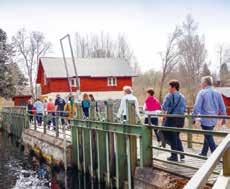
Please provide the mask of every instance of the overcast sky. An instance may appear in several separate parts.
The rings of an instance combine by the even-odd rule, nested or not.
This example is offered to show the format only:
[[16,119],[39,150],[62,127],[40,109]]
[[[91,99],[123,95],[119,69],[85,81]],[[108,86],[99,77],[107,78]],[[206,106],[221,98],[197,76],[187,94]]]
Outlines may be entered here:
[[24,27],[28,30],[37,30],[45,33],[47,39],[52,42],[53,46],[52,54],[48,56],[61,56],[61,50],[59,44],[59,39],[65,34],[70,33],[73,39],[73,33],[78,32],[82,33],[89,32],[98,32],[102,31],[110,33],[112,37],[116,37],[118,33],[123,33],[126,37],[137,58],[138,61],[143,71],[149,70],[151,68],[160,69],[160,61],[158,52],[164,50],[168,34],[173,31],[176,25],[181,25],[187,14],[191,14],[199,25],[198,32],[205,35],[206,47],[208,51],[208,60],[212,60],[212,70],[217,69],[217,45],[221,43],[230,44],[230,1],[224,0],[208,0],[191,0],[187,1],[175,0],[154,0],[150,1],[146,0],[130,0],[126,1],[118,0],[114,1],[104,0],[99,1],[95,0],[65,0],[61,1],[57,0],[0,0],[0,27],[7,32],[9,38],[20,28]]

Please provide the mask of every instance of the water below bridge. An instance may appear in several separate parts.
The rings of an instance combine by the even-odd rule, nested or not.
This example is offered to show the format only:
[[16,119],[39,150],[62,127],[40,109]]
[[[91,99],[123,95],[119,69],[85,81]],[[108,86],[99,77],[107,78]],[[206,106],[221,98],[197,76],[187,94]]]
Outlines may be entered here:
[[0,189],[49,189],[47,188],[56,189],[81,189],[85,188],[102,189],[104,188],[103,184],[97,183],[96,181],[92,181],[89,177],[79,174],[73,170],[69,170],[67,174],[59,167],[53,167],[47,166],[43,160],[37,158],[32,154],[26,154],[23,147],[17,143],[13,137],[9,137],[6,133],[0,131]]

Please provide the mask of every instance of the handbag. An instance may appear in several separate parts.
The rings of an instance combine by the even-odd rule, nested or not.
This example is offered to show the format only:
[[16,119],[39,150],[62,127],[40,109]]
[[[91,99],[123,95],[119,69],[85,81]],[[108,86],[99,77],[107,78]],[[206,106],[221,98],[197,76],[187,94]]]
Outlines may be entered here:
[[[182,117],[166,117],[166,118],[163,123],[165,123],[162,125],[170,127],[175,127],[175,126],[180,128],[184,127],[184,122],[186,120]],[[175,105],[168,114],[173,114],[175,110],[178,106],[181,100],[181,96],[180,95],[179,99]],[[174,103],[174,94],[173,96],[173,105]]]

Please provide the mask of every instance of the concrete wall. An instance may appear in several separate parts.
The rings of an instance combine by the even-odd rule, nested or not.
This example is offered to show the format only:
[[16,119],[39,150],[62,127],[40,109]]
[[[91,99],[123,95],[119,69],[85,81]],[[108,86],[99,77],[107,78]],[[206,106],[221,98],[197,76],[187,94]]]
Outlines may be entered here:
[[[39,132],[29,129],[25,129],[22,135],[22,140],[25,146],[29,146],[30,147],[37,153],[43,156],[49,161],[52,161],[57,164],[65,162],[64,161],[64,140],[62,139],[57,138],[53,136]],[[70,143],[70,142],[67,141],[67,162],[68,166],[70,166],[72,162],[72,147]]]

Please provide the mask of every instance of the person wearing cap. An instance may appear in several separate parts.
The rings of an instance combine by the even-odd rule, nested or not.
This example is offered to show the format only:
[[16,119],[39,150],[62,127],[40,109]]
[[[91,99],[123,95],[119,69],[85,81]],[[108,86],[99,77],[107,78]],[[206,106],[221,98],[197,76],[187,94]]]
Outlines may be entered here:
[[118,118],[123,120],[127,120],[127,101],[134,101],[135,103],[136,114],[138,119],[140,120],[139,106],[138,103],[137,98],[132,94],[133,92],[131,87],[129,86],[125,86],[123,87],[124,95],[123,97],[122,97],[119,109],[117,115]]

